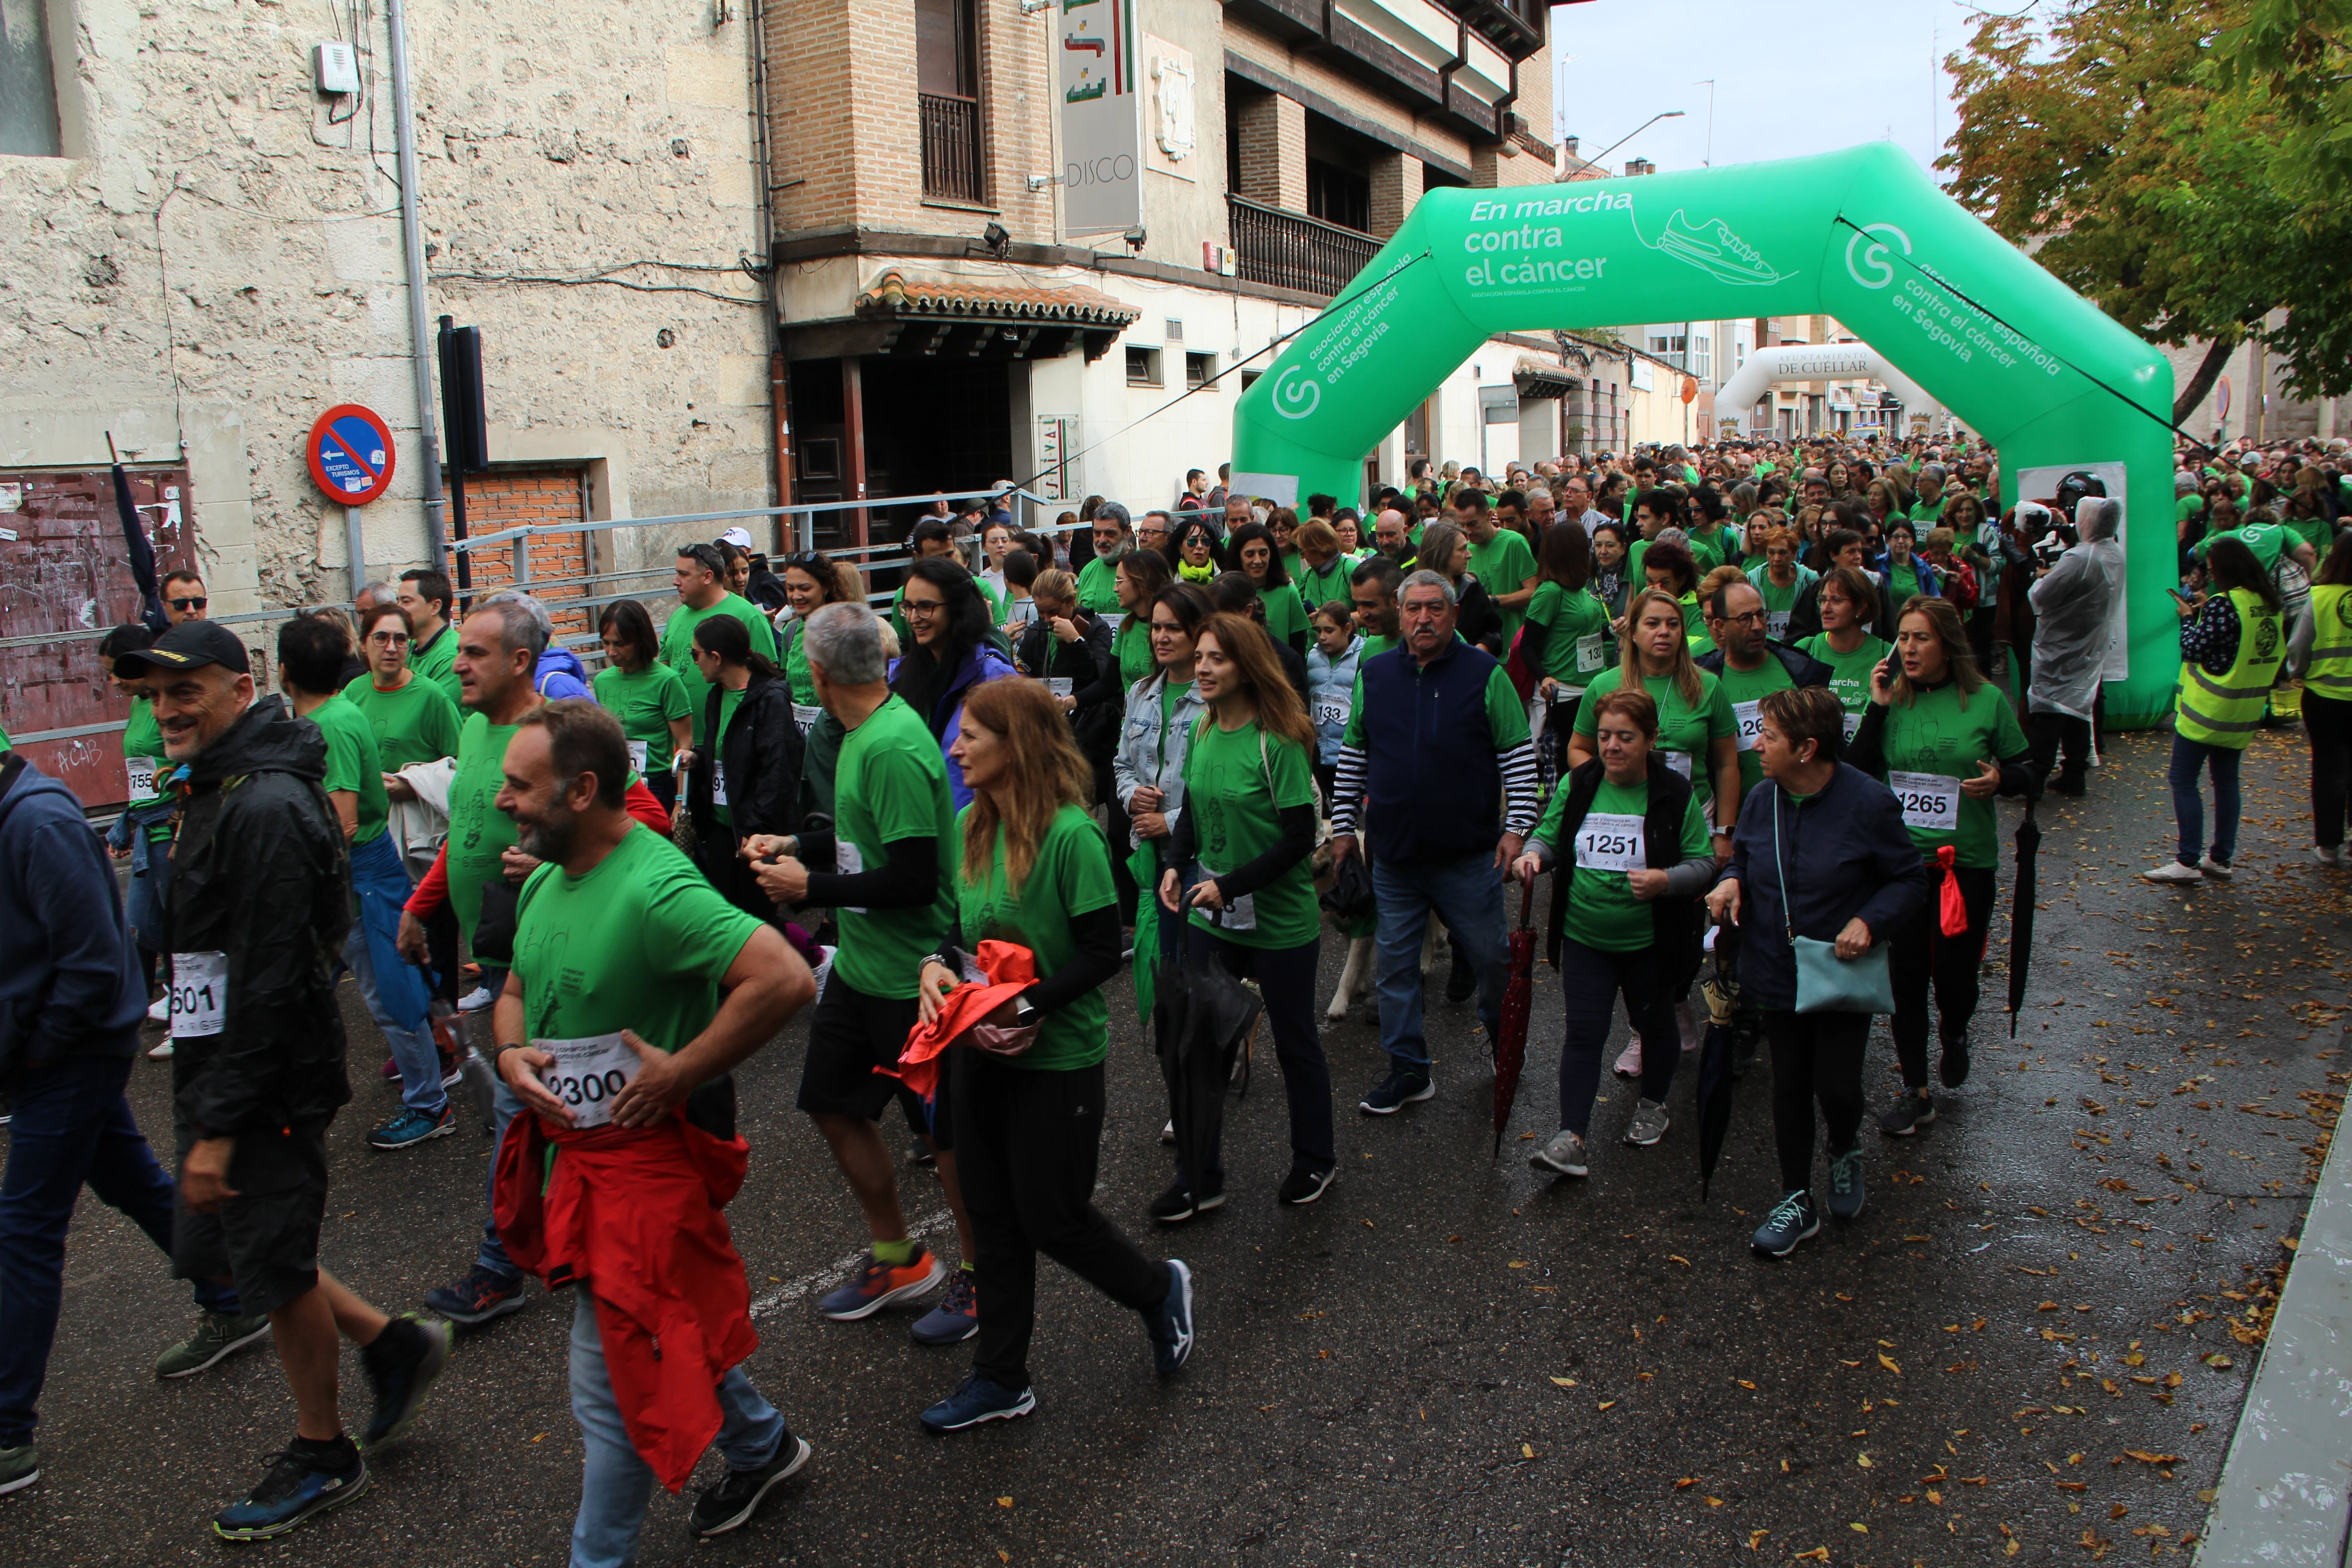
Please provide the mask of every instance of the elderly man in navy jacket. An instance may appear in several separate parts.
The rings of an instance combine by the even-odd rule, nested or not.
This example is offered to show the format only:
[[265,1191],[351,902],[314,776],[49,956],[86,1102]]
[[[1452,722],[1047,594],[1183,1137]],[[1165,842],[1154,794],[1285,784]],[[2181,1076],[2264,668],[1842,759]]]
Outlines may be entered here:
[[1366,1114],[1385,1115],[1434,1094],[1423,1021],[1420,950],[1433,909],[1479,976],[1479,1011],[1491,1040],[1498,1029],[1506,972],[1502,871],[1519,853],[1538,815],[1537,766],[1524,706],[1499,662],[1455,637],[1456,593],[1448,578],[1421,570],[1401,584],[1402,645],[1368,660],[1360,668],[1336,772],[1333,849],[1339,858],[1358,851],[1359,809],[1369,805],[1372,876],[1378,908],[1378,992],[1383,1047],[1391,1058],[1391,1071],[1360,1103]]

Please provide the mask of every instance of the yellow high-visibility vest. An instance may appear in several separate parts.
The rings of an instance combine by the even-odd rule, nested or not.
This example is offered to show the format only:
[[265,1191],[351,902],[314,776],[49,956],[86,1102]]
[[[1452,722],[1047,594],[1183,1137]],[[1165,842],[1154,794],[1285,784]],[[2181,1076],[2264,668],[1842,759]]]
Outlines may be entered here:
[[2270,689],[2284,660],[2285,647],[2280,614],[2267,609],[2257,595],[2242,588],[2228,591],[2241,624],[2238,647],[2231,668],[2219,678],[2209,673],[2195,659],[2183,659],[2177,690],[2175,731],[2183,737],[2212,746],[2242,750],[2260,723]]
[[2352,700],[2352,585],[2316,584],[2311,589],[2311,611],[2314,622],[2313,644],[2305,680],[2307,692],[2337,700]]

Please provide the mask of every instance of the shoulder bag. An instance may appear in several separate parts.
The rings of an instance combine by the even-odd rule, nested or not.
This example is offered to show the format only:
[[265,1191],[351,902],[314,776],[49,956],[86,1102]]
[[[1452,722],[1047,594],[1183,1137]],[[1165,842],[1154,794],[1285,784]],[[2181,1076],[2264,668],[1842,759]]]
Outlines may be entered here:
[[1833,1012],[1890,1015],[1894,1013],[1889,944],[1882,940],[1853,961],[1839,958],[1833,942],[1796,936],[1790,913],[1793,902],[1781,856],[1779,790],[1774,785],[1773,814],[1776,870],[1780,878],[1785,932],[1795,958],[1797,1013]]

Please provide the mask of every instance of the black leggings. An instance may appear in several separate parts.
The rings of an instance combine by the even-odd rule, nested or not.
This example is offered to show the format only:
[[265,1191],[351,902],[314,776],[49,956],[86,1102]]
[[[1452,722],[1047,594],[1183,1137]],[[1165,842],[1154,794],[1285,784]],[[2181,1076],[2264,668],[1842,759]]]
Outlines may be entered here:
[[1916,1090],[1927,1087],[1927,1011],[1931,980],[1944,1042],[1964,1037],[1979,997],[1979,967],[1982,958],[1997,874],[1995,868],[1954,868],[1969,919],[1965,932],[1954,938],[1942,935],[1939,916],[1943,872],[1931,863],[1928,868],[1930,891],[1919,912],[1895,931],[1891,955],[1891,979],[1896,1007],[1890,1025],[1906,1087]]
[[2311,793],[2315,844],[2330,847],[2340,846],[2346,839],[2347,785],[2352,785],[2352,702],[2315,694],[2305,689],[2302,713],[2310,742]]
[[1588,1133],[1617,999],[1622,992],[1630,1023],[1643,1043],[1642,1098],[1659,1102],[1664,1101],[1682,1052],[1679,1028],[1658,976],[1659,950],[1655,944],[1630,952],[1611,952],[1589,947],[1571,937],[1562,939],[1559,969],[1566,1008],[1559,1067],[1559,1127],[1583,1137]]
[[[1327,1172],[1337,1165],[1331,1079],[1314,1011],[1320,939],[1279,949],[1250,947],[1213,936],[1186,921],[1182,924],[1192,952],[1202,957],[1213,956],[1232,976],[1258,981],[1286,1096],[1293,1164],[1297,1167]],[[1223,1188],[1222,1151],[1212,1149],[1213,1168],[1204,1174],[1178,1171],[1195,1193]],[[1160,918],[1172,923],[1178,919],[1161,909]]]
[[1829,1150],[1832,1159],[1854,1149],[1864,1110],[1863,1069],[1871,1018],[1866,1014],[1825,1012],[1804,1014],[1772,1009],[1760,1015],[1772,1061],[1775,1138],[1783,1192],[1795,1192],[1811,1186],[1815,1139],[1815,1102],[1827,1127]]
[[958,1173],[975,1240],[979,1333],[973,1370],[1003,1387],[1018,1391],[1031,1385],[1026,1355],[1034,1330],[1036,1255],[1042,1251],[1123,1306],[1147,1313],[1164,1302],[1171,1279],[1166,1265],[1148,1259],[1092,1205],[1104,1109],[1105,1070],[1101,1064],[1064,1070],[1027,1068],[973,1049],[947,1051],[958,1138]]

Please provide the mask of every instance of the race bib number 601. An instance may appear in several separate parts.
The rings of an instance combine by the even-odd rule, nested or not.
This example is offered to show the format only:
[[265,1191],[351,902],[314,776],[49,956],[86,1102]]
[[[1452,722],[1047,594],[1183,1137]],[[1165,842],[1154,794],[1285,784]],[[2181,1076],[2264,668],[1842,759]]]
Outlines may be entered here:
[[612,1119],[612,1102],[642,1068],[641,1058],[617,1033],[571,1039],[533,1039],[532,1047],[553,1055],[555,1061],[540,1070],[541,1082],[573,1114],[575,1129],[587,1129],[608,1124]]
[[218,1036],[225,1027],[226,965],[226,953],[221,952],[180,952],[171,957],[170,1033],[174,1039]]

